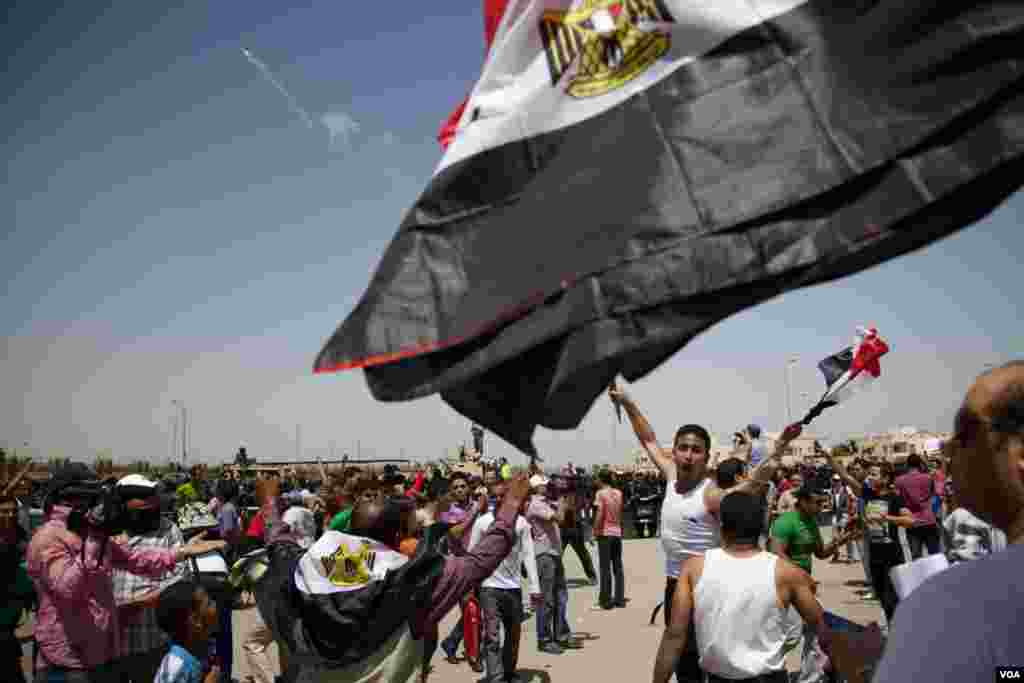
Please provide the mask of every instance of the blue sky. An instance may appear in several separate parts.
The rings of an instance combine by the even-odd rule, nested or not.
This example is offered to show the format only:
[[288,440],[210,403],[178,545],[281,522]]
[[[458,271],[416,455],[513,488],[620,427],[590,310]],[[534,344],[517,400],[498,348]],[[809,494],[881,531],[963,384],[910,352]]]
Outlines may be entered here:
[[[97,449],[111,449],[116,459],[166,459],[172,399],[186,401],[193,423],[192,442],[200,459],[226,459],[244,441],[257,459],[291,458],[298,424],[305,456],[336,450],[368,456],[434,458],[468,437],[468,423],[434,397],[398,406],[373,402],[360,373],[313,377],[310,368],[322,343],[355,304],[404,212],[422,189],[441,155],[434,137],[441,121],[468,91],[479,72],[484,49],[479,1],[432,3],[429,15],[409,16],[407,3],[246,3],[233,1],[164,8],[142,3],[22,3],[9,10],[2,32],[6,133],[3,238],[0,260],[6,282],[0,304],[5,351],[0,359],[0,442],[9,447],[28,443],[40,454],[90,458]],[[1024,200],[1020,192],[990,218],[941,244],[843,281],[787,295],[717,325],[632,391],[661,434],[669,435],[682,421],[702,421],[722,434],[752,420],[777,430],[785,420],[784,361],[793,354],[794,413],[822,389],[813,364],[850,341],[855,324],[874,323],[893,345],[883,380],[870,395],[820,418],[814,431],[832,435],[902,426],[947,428],[964,389],[984,364],[1009,360],[1022,349],[1018,267]],[[579,431],[538,435],[538,444],[551,462],[619,460],[633,438],[612,422],[610,406],[600,401]],[[245,47],[263,61],[316,123],[311,129],[243,53]],[[357,124],[349,139],[331,142],[323,117]],[[513,450],[491,437],[494,450],[514,457]]]

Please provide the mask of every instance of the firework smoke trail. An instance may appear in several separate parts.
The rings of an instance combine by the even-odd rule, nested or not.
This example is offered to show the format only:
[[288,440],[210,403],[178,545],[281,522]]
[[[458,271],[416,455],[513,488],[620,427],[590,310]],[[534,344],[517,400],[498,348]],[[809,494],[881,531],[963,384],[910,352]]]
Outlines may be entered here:
[[307,111],[300,105],[296,99],[274,75],[266,65],[250,51],[243,47],[241,51],[244,57],[254,66],[261,71],[265,78],[285,97],[289,104],[289,108],[303,120],[310,129],[314,128],[315,124],[313,119]]

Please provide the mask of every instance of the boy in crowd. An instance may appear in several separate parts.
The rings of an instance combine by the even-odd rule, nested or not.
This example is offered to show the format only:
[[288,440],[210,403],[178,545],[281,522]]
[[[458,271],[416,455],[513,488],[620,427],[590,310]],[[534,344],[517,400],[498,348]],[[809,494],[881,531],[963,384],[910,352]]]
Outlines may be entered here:
[[170,649],[162,661],[153,683],[216,683],[221,671],[215,666],[202,678],[202,663],[198,656],[205,652],[211,634],[215,631],[218,621],[217,607],[202,587],[190,581],[180,581],[166,588],[160,595],[157,610],[157,622],[171,639]]

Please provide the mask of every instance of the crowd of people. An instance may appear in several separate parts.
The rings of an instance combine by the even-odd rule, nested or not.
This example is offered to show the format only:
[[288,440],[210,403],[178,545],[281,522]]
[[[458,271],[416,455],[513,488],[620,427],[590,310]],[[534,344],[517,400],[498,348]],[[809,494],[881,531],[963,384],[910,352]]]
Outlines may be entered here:
[[[408,477],[392,469],[376,475],[355,467],[302,479],[287,468],[251,479],[230,473],[212,482],[200,466],[170,487],[135,473],[108,484],[86,466],[72,463],[54,472],[41,497],[46,521],[32,532],[18,503],[29,494],[17,477],[0,495],[0,570],[7,590],[0,618],[2,680],[22,681],[22,648],[13,631],[26,612],[33,612],[35,682],[231,683],[240,669],[232,655],[239,641],[254,683],[286,681],[427,681],[438,656],[483,674],[488,682],[516,681],[524,617],[534,612],[537,653],[555,656],[584,647],[572,630],[564,554],[571,546],[597,594],[595,610],[621,609],[627,602],[622,540],[642,501],[657,500],[656,529],[664,554],[664,634],[653,669],[653,681],[786,681],[784,657],[802,642],[800,681],[808,683],[875,672],[877,682],[902,681],[926,668],[938,680],[988,680],[995,665],[1022,664],[1013,636],[1022,619],[1019,583],[1024,494],[1024,363],[986,372],[968,393],[938,467],[913,454],[903,472],[865,458],[845,463],[822,450],[822,465],[785,470],[780,457],[801,426],[789,426],[770,450],[761,444],[756,424],[737,433],[732,456],[710,463],[711,437],[700,424],[678,427],[670,449],[664,449],[634,399],[614,386],[610,392],[661,475],[620,477],[605,468],[593,478],[572,466],[553,474],[500,467],[484,477],[426,467]],[[851,633],[837,629],[817,598],[813,559],[861,563],[885,624]],[[892,567],[942,551],[953,566],[902,601],[891,579]],[[254,598],[257,616],[244,633],[233,633],[232,610]],[[456,607],[461,619],[442,640],[438,624]],[[826,544],[819,525],[827,514],[835,531]],[[940,609],[958,609],[954,625]],[[276,642],[279,666],[269,656]]]

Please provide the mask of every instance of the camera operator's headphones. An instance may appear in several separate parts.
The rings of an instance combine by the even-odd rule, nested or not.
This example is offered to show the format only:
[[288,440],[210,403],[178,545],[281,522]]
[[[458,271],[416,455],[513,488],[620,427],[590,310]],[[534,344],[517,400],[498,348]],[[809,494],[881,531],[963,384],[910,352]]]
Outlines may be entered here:
[[[82,463],[70,463],[60,468],[53,476],[44,499],[44,510],[49,510],[54,504],[72,499],[80,501],[72,510],[67,520],[67,529],[80,536],[89,529],[94,529],[103,533],[102,544],[100,553],[101,563],[108,537],[119,533],[124,520],[124,505],[116,490],[116,479],[100,480],[95,472]],[[84,565],[85,542],[82,542],[82,559]]]
[[[82,463],[68,463],[60,468],[53,474],[44,494],[44,510],[49,510],[53,505],[70,500],[82,501],[84,505],[77,508],[74,512],[81,512],[84,516],[84,510],[92,507],[102,493],[104,485],[95,472]],[[76,519],[75,522],[84,522],[84,519]],[[69,528],[73,525],[69,517]]]

